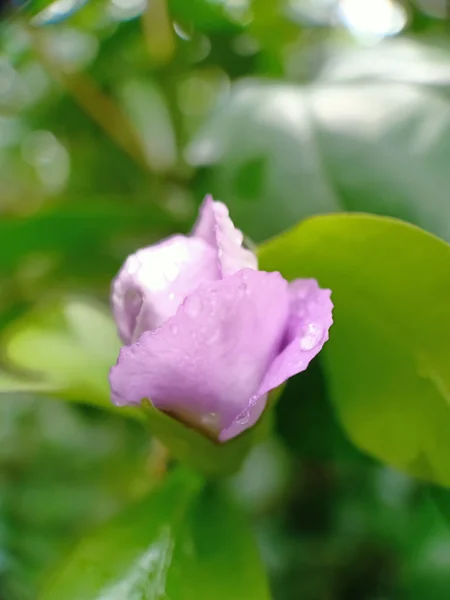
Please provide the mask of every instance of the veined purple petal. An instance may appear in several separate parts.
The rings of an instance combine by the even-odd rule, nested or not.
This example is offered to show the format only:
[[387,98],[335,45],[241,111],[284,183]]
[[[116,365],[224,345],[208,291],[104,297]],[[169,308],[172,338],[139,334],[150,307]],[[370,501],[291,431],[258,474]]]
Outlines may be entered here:
[[332,314],[333,304],[330,298],[330,290],[320,288],[316,280],[312,279],[297,279],[289,284],[290,306],[290,314],[283,347],[281,351],[271,364],[258,391],[258,395],[264,395],[271,390],[276,388],[292,376],[306,369],[311,360],[319,353],[329,336],[329,329],[333,323]]
[[201,282],[217,279],[219,274],[215,252],[206,242],[198,238],[179,235],[170,238],[158,244],[140,250],[127,259],[112,285],[112,307],[121,338],[126,343],[134,342],[142,332],[152,330],[159,326],[175,313],[186,296],[198,287]]
[[[204,283],[183,302],[175,316],[166,321],[159,329],[142,334],[136,343],[122,349],[116,366],[111,369],[110,380],[115,404],[139,404],[143,398],[149,398],[156,407],[217,436],[232,425],[249,407],[260,387],[267,370],[279,351],[288,319],[289,304],[288,285],[279,273],[269,273],[244,269],[222,280]],[[250,418],[241,430],[254,424]]]
[[243,248],[243,233],[235,227],[229,215],[228,208],[222,202],[214,201],[212,197],[208,195],[204,200],[200,209],[200,216],[193,230],[193,235],[207,242],[210,246],[216,250],[222,276],[225,277],[232,274],[241,269],[246,268],[257,269],[257,258],[250,250]]

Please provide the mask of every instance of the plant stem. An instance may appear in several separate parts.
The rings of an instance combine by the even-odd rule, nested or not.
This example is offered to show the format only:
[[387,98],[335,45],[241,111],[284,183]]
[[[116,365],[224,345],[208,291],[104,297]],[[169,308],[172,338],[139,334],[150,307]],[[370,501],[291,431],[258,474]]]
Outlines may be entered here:
[[156,65],[164,65],[171,61],[174,55],[176,48],[174,32],[168,9],[166,0],[147,0],[147,8],[142,17],[142,21],[146,44],[152,62]]
[[121,111],[112,98],[106,95],[100,88],[93,79],[84,73],[67,74],[60,66],[48,53],[45,46],[45,42],[39,33],[28,27],[28,29],[32,44],[41,63],[48,72],[73,98],[82,109],[102,128],[104,132],[142,168],[148,171],[149,166],[139,139],[134,132],[133,128],[125,114]]

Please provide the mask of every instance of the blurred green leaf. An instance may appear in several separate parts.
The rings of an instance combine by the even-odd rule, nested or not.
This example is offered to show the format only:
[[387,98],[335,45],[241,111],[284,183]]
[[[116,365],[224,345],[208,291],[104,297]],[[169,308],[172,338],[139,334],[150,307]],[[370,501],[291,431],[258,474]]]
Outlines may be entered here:
[[412,38],[394,38],[373,46],[351,47],[334,53],[324,67],[318,78],[319,81],[342,83],[372,82],[376,81],[435,86],[441,88],[447,88],[450,84],[450,67],[449,60],[450,50],[447,40],[442,39],[442,44],[438,44],[436,38],[430,43],[420,42]]
[[42,581],[42,574],[57,564],[79,538],[151,489],[152,483],[148,464],[149,442],[148,434],[140,424],[97,410],[83,408],[43,397],[35,398],[29,393],[2,394],[0,401],[0,470],[1,474],[0,529],[0,551],[3,561],[0,580],[0,596],[13,600],[36,600],[36,584]]
[[[46,307],[31,313],[16,322],[5,332],[3,340],[6,358],[13,367],[40,379],[42,383],[29,384],[29,389],[37,392],[42,391],[66,398],[96,405],[125,414],[139,416],[139,411],[131,409],[117,409],[110,400],[108,373],[111,366],[116,362],[120,346],[114,322],[102,305],[82,299],[71,298]],[[9,378],[10,391],[15,391],[14,379]],[[5,390],[8,383],[6,379]]]
[[64,599],[71,600],[115,600],[149,599],[197,600],[214,598],[227,600],[234,596],[251,600],[267,600],[269,596],[255,546],[245,522],[217,491],[208,488],[196,499],[201,484],[198,479],[187,473],[175,473],[158,489],[115,519],[78,546],[68,561],[48,584],[41,596],[42,600]]
[[48,583],[41,596],[42,600],[58,600],[62,598],[73,600],[99,600],[103,598],[110,600],[129,600],[141,598],[164,598],[168,573],[171,565],[174,548],[188,508],[198,490],[200,481],[185,473],[175,473],[165,484],[138,503],[131,507],[90,537],[81,542],[67,562]]
[[337,419],[327,387],[325,375],[317,358],[309,366],[305,371],[290,379],[276,409],[276,415],[277,429],[292,454],[304,460],[341,461],[355,461],[368,463],[367,457],[358,452],[346,437]]
[[213,167],[205,186],[214,194],[229,205],[233,217],[242,229],[255,240],[259,241],[290,226],[302,218],[314,213],[337,211],[343,208],[338,196],[328,180],[314,141],[314,132],[310,118],[309,109],[306,105],[300,88],[281,84],[245,80],[236,86],[230,98],[222,104],[206,123],[188,149],[188,158],[192,164]]
[[439,486],[432,486],[430,485],[427,491],[431,500],[436,506],[439,511],[448,523],[450,526],[450,491],[446,489]]
[[119,266],[119,261],[111,256],[111,246],[115,240],[127,234],[147,231],[154,232],[156,227],[166,228],[170,222],[160,209],[154,206],[130,206],[125,196],[92,196],[85,202],[74,201],[72,206],[65,205],[42,211],[27,217],[3,217],[0,223],[0,234],[2,243],[9,252],[3,252],[0,257],[0,269],[3,274],[12,274],[28,255],[48,256],[55,260],[59,272],[64,273],[66,277],[82,267],[85,274],[92,270],[99,274],[100,268],[104,270]]
[[[429,86],[364,81],[324,82],[302,87],[294,85],[248,79],[236,85],[230,97],[215,111],[188,148],[188,158],[193,165],[208,167],[204,187],[229,204],[234,218],[243,230],[258,241],[280,232],[302,218],[314,214],[345,210],[370,212],[402,218],[450,240],[450,205],[447,192],[450,186],[447,158],[450,152],[450,100]],[[442,65],[434,77],[445,77]]]
[[[445,522],[445,513],[439,503],[447,502],[447,518],[448,512],[448,490],[442,490],[437,495],[431,496],[425,492],[420,512],[416,515],[415,534],[405,549],[405,561],[403,577],[407,591],[406,598],[413,600],[421,600],[425,598],[429,600],[442,600],[447,597],[450,584],[450,538],[448,532],[448,526]],[[441,502],[437,502],[438,495]]]
[[156,171],[167,171],[175,166],[177,159],[176,141],[169,110],[164,95],[156,82],[149,80],[136,80],[128,80],[121,91],[122,101],[129,118],[142,145],[148,164]]
[[208,0],[191,0],[188,4],[183,0],[168,0],[168,4],[171,16],[177,21],[188,28],[188,33],[191,28],[206,33],[215,33],[219,32],[230,33],[239,32],[242,28],[228,16],[222,3],[212,2]]
[[335,323],[323,354],[329,379],[329,389],[341,420],[350,438],[361,448],[379,459],[419,477],[450,486],[450,383],[448,366],[450,358],[450,248],[446,243],[414,227],[396,220],[366,215],[338,215],[312,218],[303,222],[296,228],[261,247],[260,252],[261,267],[268,270],[279,270],[289,279],[300,277],[316,277],[322,286],[331,288],[335,308]]
[[[113,319],[102,305],[83,299],[69,298],[54,305],[44,307],[15,322],[6,330],[3,340],[7,360],[14,369],[24,373],[23,380],[6,373],[0,380],[0,391],[33,391],[94,405],[114,411],[120,415],[143,419],[143,412],[135,407],[117,407],[111,402],[108,376],[109,370],[116,362],[121,346]],[[271,410],[267,411],[255,427],[225,444],[217,443],[169,416],[155,409],[147,401],[145,414],[147,425],[154,436],[161,440],[174,457],[209,476],[215,476],[236,471],[255,442],[266,435],[271,423]],[[281,388],[271,393],[270,404],[274,403],[280,392]]]
[[222,489],[214,486],[206,488],[194,504],[189,514],[180,542],[175,548],[172,569],[167,582],[167,597],[177,600],[228,600],[234,597],[249,600],[270,600],[266,578],[248,522],[226,498]]
[[37,392],[50,393],[55,390],[55,386],[50,383],[30,379],[25,376],[20,376],[11,374],[4,371],[0,371],[0,393],[25,392]]

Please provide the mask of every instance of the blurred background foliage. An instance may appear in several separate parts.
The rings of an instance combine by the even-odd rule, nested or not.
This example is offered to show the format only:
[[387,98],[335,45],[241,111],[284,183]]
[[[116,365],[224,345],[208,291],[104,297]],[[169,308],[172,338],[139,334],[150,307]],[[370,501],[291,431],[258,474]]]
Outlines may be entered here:
[[[149,461],[151,442],[139,424],[82,404],[61,404],[29,393],[31,372],[24,379],[24,368],[56,370],[56,377],[42,383],[42,393],[98,404],[107,402],[106,382],[90,375],[91,364],[109,364],[117,346],[85,301],[107,303],[110,282],[127,253],[176,231],[187,231],[206,191],[227,202],[237,223],[254,242],[260,242],[311,214],[340,211],[364,211],[404,218],[450,241],[450,5],[444,0],[58,0],[4,1],[0,31],[0,325],[3,338],[14,341],[2,355],[0,418],[0,599],[32,600],[43,579],[82,534],[146,491],[157,474]],[[450,505],[445,491],[422,484],[372,461],[349,443],[335,419],[319,363],[290,382],[278,406],[275,437],[254,450],[241,471],[228,485],[251,516],[276,600],[445,600],[450,590],[450,536],[446,520]],[[74,369],[84,373],[82,385],[72,386]]]

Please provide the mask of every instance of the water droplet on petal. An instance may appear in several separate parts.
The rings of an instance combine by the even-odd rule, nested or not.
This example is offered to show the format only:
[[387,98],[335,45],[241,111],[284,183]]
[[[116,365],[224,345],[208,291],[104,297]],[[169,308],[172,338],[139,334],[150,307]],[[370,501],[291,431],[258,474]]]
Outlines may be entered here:
[[175,335],[178,333],[178,326],[175,324],[171,324],[170,327],[171,332]]
[[175,293],[171,292],[168,297],[170,301],[173,301],[175,298]]
[[196,295],[191,295],[193,296],[188,296],[185,300],[184,304],[185,308],[185,311],[187,315],[194,318],[198,316],[202,309],[202,302],[200,298]]
[[239,293],[239,294],[243,296],[244,295],[247,293],[247,285],[245,282],[241,282],[238,287]]
[[251,410],[247,409],[246,410],[242,412],[236,417],[235,422],[240,425],[244,425],[247,424],[250,418],[250,411]]
[[300,341],[300,348],[304,351],[308,351],[314,348],[320,341],[323,335],[323,330],[318,326],[314,324],[308,324],[304,329],[304,333]]

